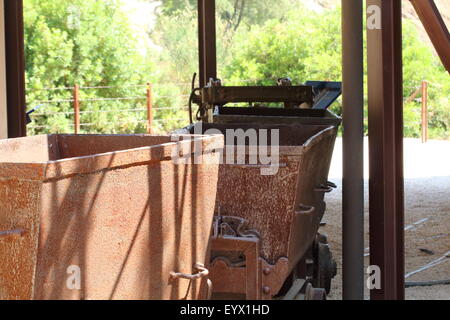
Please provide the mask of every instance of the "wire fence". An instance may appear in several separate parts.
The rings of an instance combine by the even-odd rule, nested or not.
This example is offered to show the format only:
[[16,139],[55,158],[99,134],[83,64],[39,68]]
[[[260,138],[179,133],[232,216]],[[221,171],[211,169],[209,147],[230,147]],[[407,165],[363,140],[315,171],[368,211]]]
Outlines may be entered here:
[[120,86],[80,86],[52,88],[31,89],[27,91],[27,99],[29,107],[31,122],[27,127],[29,135],[53,133],[164,133],[189,124],[188,100],[191,90],[191,83],[173,83],[153,85],[149,83]]
[[[191,91],[191,83],[178,83],[144,84],[89,86],[78,86],[50,88],[31,89],[27,91],[27,98],[30,110],[34,110],[30,117],[32,121],[28,126],[28,134],[73,133],[166,133],[189,124],[189,114],[188,101]],[[427,91],[429,84],[424,80],[409,97],[405,98],[405,103],[418,102],[414,117],[405,120],[405,130],[420,131],[424,143],[427,139],[428,133],[428,96]],[[262,83],[262,81],[254,79],[239,80],[239,84],[244,85]]]

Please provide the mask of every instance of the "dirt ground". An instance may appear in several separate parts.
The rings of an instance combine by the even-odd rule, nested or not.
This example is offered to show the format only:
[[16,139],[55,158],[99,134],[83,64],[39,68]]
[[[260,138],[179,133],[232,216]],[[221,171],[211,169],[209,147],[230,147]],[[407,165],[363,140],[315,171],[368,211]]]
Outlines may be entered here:
[[[429,263],[449,253],[450,249],[450,142],[442,141],[430,141],[426,145],[415,139],[405,139],[405,224],[406,228],[405,235],[406,273],[412,272]],[[342,230],[341,226],[342,212],[341,204],[342,188],[342,140],[338,139],[329,179],[338,185],[338,190],[327,196],[327,203],[328,211],[325,220],[327,225],[322,228],[322,232],[328,234],[334,255],[338,263],[338,275],[333,282],[333,291],[329,299],[342,299],[341,281],[342,267],[341,245]],[[420,287],[406,288],[406,299],[438,299],[450,300],[450,285],[444,286]],[[406,281],[425,281],[450,279],[450,258],[443,258],[444,262],[436,266],[408,277]],[[365,228],[366,248],[368,248],[368,188],[366,179],[366,193]],[[433,251],[433,254],[423,252],[419,249],[427,249]],[[365,259],[366,265],[370,264],[368,255]],[[368,171],[366,162],[366,178]],[[366,292],[367,299],[370,293]]]

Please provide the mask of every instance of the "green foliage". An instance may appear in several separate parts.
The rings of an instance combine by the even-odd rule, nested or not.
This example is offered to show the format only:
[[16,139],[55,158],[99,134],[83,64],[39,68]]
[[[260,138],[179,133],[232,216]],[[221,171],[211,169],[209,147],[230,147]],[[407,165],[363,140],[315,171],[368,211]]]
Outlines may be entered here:
[[164,50],[159,57],[158,64],[161,69],[165,71],[161,76],[161,81],[166,82],[185,82],[190,80],[194,72],[198,71],[198,27],[196,18],[198,13],[191,7],[179,13],[175,20],[171,15],[163,15],[159,17],[157,24],[151,35],[154,42]]
[[[130,27],[128,18],[121,8],[121,2],[117,0],[84,1],[80,0],[64,1],[40,0],[26,0],[25,4],[26,78],[28,92],[27,97],[28,105],[33,108],[42,101],[55,100],[68,100],[72,98],[71,90],[42,90],[48,88],[73,87],[76,83],[82,87],[103,86],[112,86],[112,89],[82,90],[81,99],[121,97],[132,96],[135,90],[122,87],[130,84],[143,83],[153,80],[150,76],[154,68],[149,51],[143,53]],[[72,132],[72,121],[69,116],[73,109],[68,101],[58,103],[44,103],[40,110],[44,115],[37,117],[34,126],[38,127],[30,133],[51,132]],[[114,121],[118,112],[104,113],[100,114],[83,113],[82,122],[94,124],[88,129],[98,132],[109,132],[118,130],[126,132],[142,131],[133,114],[121,114],[121,122],[126,127],[116,128]],[[117,111],[131,106],[107,101],[97,102],[81,103],[81,112],[89,112],[107,109]],[[137,102],[131,107],[135,108],[142,107],[141,103]],[[50,117],[45,114],[55,112],[59,113]],[[49,125],[49,129],[39,127]]]
[[[274,84],[275,80],[280,77],[290,77],[294,83],[301,83],[307,80],[319,80],[340,81],[342,72],[341,63],[341,24],[339,8],[319,14],[301,8],[297,10],[291,11],[285,22],[281,23],[277,20],[271,20],[260,26],[255,26],[247,33],[243,33],[236,37],[231,61],[221,74],[226,84],[243,85],[249,83],[241,80],[252,79],[251,83],[262,85]],[[423,79],[429,81],[430,134],[431,138],[450,138],[450,116],[450,84],[449,77],[438,58],[434,55],[429,46],[421,40],[416,28],[411,22],[405,20],[404,27],[403,58],[404,62],[404,95],[406,100],[420,86]],[[420,137],[421,101],[418,99],[404,106],[405,128],[405,137]],[[331,109],[336,113],[341,115],[341,106],[339,101]],[[366,84],[367,89],[367,74],[365,74]]]
[[[186,80],[191,78],[193,73],[198,71],[198,37],[197,0],[170,0],[162,2],[162,14],[159,15],[157,25],[151,35],[153,41],[165,50],[158,64],[167,67],[164,78],[168,79],[173,78]],[[296,4],[288,0],[280,0],[275,7],[272,0],[216,0],[216,23],[218,68],[222,69],[227,65],[232,56],[232,49],[235,45],[234,38],[236,34],[246,33],[251,26],[260,25],[271,19],[281,20],[289,10]]]
[[[154,82],[155,132],[163,132],[186,123],[187,113],[182,107],[187,104],[192,74],[198,70],[198,38],[196,0],[164,0],[155,27],[149,34],[154,46],[146,47],[136,39],[128,17],[121,8],[121,0],[73,1],[25,0],[25,10],[27,99],[31,108],[47,100],[63,100],[58,103],[44,103],[34,124],[37,128],[29,133],[73,131],[72,103],[63,101],[72,99],[71,90],[41,90],[45,88],[72,87],[75,83],[83,87],[102,86],[113,86],[109,89],[81,89],[81,98],[89,100],[119,97],[140,97],[134,101],[88,101],[82,104],[82,122],[92,126],[82,128],[87,132],[145,132],[145,88],[127,85]],[[308,80],[341,81],[341,18],[339,8],[316,13],[303,7],[299,1],[280,0],[275,3],[270,0],[216,0],[217,14],[217,44],[219,77],[228,85],[246,85],[251,84],[272,85],[278,77],[289,77],[298,84]],[[420,85],[422,80],[429,81],[430,138],[450,138],[450,77],[429,46],[420,39],[416,26],[405,19],[404,28],[404,95],[406,100]],[[405,105],[405,136],[417,138],[420,134],[420,98]],[[331,108],[336,114],[341,114],[341,105],[339,101]],[[143,111],[123,111],[123,109],[142,109]],[[38,128],[49,125],[50,129]],[[178,85],[167,83],[184,83]]]
[[[289,0],[278,0],[274,6],[274,0],[216,0],[216,9],[217,17],[224,22],[229,23],[231,27],[237,29],[241,23],[248,26],[261,24],[271,19],[279,19],[285,16],[285,13],[298,4]],[[197,12],[197,0],[164,0],[162,3],[162,13],[166,16],[177,16],[187,11],[194,10]]]
[[[416,28],[411,21],[404,20],[403,36],[404,92],[405,99],[412,95],[422,83],[423,79],[429,83],[428,94],[429,116],[429,134],[431,138],[437,138],[450,139],[450,87],[449,74],[444,68],[438,57],[434,54],[429,46],[421,40]],[[412,103],[405,106],[404,110],[405,118],[405,136],[410,137],[420,137],[421,107],[421,96]]]
[[[261,26],[255,26],[247,33],[243,33],[235,38],[236,43],[233,48],[232,61],[224,70],[222,74],[226,83],[239,84],[245,84],[241,80],[251,79],[254,84],[263,85],[273,85],[279,77],[288,77],[298,84],[308,80],[318,80],[341,81],[341,35],[340,12],[336,10],[318,14],[301,8],[291,12],[283,23],[277,20],[271,20]],[[334,109],[335,112],[340,113],[339,103]]]

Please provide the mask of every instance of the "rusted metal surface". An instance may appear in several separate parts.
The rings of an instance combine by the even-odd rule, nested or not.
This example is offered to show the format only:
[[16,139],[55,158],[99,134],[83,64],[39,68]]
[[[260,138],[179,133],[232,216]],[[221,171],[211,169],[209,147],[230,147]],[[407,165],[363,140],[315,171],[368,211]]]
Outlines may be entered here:
[[[170,136],[125,135],[119,136],[90,136],[54,135],[0,141],[0,231],[7,232],[0,234],[0,298],[13,299],[195,299],[208,297],[206,271],[199,266],[208,262],[208,249],[215,202],[210,190],[215,190],[218,177],[217,153],[212,152],[224,145],[222,136],[196,137],[202,144],[205,160],[204,164],[175,164],[173,158],[177,145],[183,148],[192,141],[171,142]],[[68,286],[70,274],[74,267],[79,269],[80,289]],[[4,235],[16,230],[25,230],[21,236],[5,239]],[[193,275],[191,279],[172,276],[175,274]]]
[[[211,128],[222,130],[229,128],[280,129],[280,156],[279,161],[280,167],[277,175],[262,176],[258,166],[245,166],[224,164],[220,166],[217,205],[222,216],[233,216],[240,217],[246,220],[251,228],[257,230],[261,236],[261,256],[271,263],[275,263],[279,258],[293,255],[298,259],[302,256],[314,239],[324,208],[324,193],[315,191],[317,187],[327,183],[327,179],[336,133],[336,129],[332,127],[320,126],[307,126],[301,127],[289,126],[235,125],[203,125],[204,129]],[[315,207],[310,214],[295,214],[304,206]],[[227,145],[226,148],[236,148],[236,146]]]
[[[33,284],[36,265],[39,222],[39,218],[36,214],[40,209],[40,201],[39,196],[41,188],[40,183],[32,180],[14,179],[4,179],[3,176],[0,180],[0,232],[9,233],[13,230],[23,230],[27,232],[19,237],[6,236],[0,237],[0,299],[30,299],[33,294]],[[5,154],[0,151],[0,158]]]
[[[220,230],[219,235],[212,245],[212,256],[216,258],[224,255],[220,250],[239,252],[234,246],[249,239],[258,239],[258,259],[264,260],[264,268],[272,270],[271,265],[276,268],[271,277],[267,273],[265,284],[257,290],[257,298],[270,298],[277,294],[287,277],[305,254],[314,240],[325,210],[324,195],[331,190],[327,180],[337,128],[327,126],[261,125],[254,124],[202,124],[202,130],[217,129],[223,133],[227,129],[278,129],[280,134],[279,169],[278,174],[266,176],[260,174],[261,165],[248,165],[220,164],[216,212],[222,222],[217,225],[215,230]],[[210,275],[214,285],[214,290],[229,290],[242,293],[242,281],[233,280],[243,280],[245,269],[256,270],[248,264],[253,262],[245,254],[244,269],[238,270],[243,265],[234,265],[225,259],[216,259]],[[226,152],[233,148],[237,151],[237,146],[231,143],[225,146]],[[248,148],[245,157],[250,157],[254,151]],[[227,279],[233,279],[230,284],[223,283]],[[224,242],[219,250],[217,241]],[[223,221],[233,221],[238,223],[223,223]]]
[[265,259],[260,258],[260,263],[261,265],[260,270],[262,270],[261,277],[262,294],[261,299],[266,300],[270,300],[279,292],[283,285],[289,272],[289,260],[286,258],[280,258],[276,264],[271,264],[264,260]]
[[211,267],[211,278],[213,285],[213,292],[240,293],[245,293],[248,300],[258,300],[261,296],[260,274],[259,253],[259,240],[256,238],[216,237],[212,240],[211,251],[224,251],[241,252],[245,257],[245,267],[238,267],[230,265],[223,259],[215,259],[214,263]]
[[450,74],[450,34],[444,21],[434,1],[432,0],[410,0],[427,32],[444,66]]
[[368,30],[368,84],[369,150],[370,176],[369,185],[370,227],[370,264],[379,267],[381,271],[381,288],[371,290],[371,299],[387,299],[391,300],[404,299],[404,190],[403,167],[403,86],[402,63],[402,27],[401,0],[369,0],[367,6],[374,5],[381,7],[381,28]]
[[26,135],[26,113],[25,84],[25,69],[24,46],[23,6],[23,0],[4,0],[5,28],[5,42],[7,97],[8,138],[22,137]]
[[16,230],[0,231],[0,240],[7,240],[11,239],[18,238],[22,237],[26,232],[25,230],[21,229],[14,229]]

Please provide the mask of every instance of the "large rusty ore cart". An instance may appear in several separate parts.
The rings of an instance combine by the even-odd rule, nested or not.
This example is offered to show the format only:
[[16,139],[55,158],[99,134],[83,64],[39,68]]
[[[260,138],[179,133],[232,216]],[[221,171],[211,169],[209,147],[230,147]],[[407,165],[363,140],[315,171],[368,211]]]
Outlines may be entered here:
[[124,135],[115,136],[101,135],[74,136],[70,135],[49,135],[0,141],[0,299],[203,299],[208,298],[207,263],[216,194],[211,195],[210,190],[216,190],[218,176],[217,153],[213,152],[223,147],[223,136],[194,137],[194,141],[201,144],[204,158],[201,164],[173,161],[176,157],[189,155],[191,148],[184,148],[193,141],[173,142],[170,136]]
[[[202,121],[189,127],[189,133],[221,133],[225,135],[225,150],[219,172],[219,176],[210,269],[210,275],[213,285],[214,298],[276,299],[324,299],[330,290],[331,280],[336,274],[336,264],[332,257],[326,237],[318,232],[326,207],[323,196],[337,187],[327,180],[334,146],[341,119],[326,109],[341,95],[341,84],[336,82],[309,82],[301,86],[292,86],[289,79],[279,79],[278,86],[266,87],[222,87],[220,80],[211,80],[207,87],[198,90],[200,95],[191,94],[191,101],[199,105],[197,119]],[[261,151],[267,152],[273,144],[279,144],[277,170],[274,174],[262,174],[262,169],[268,169],[267,159],[260,159]],[[249,135],[253,131],[257,133],[266,133],[269,137],[264,141],[259,140],[251,146]],[[229,153],[235,155],[241,153],[241,163],[230,161]],[[273,131],[279,132],[279,141],[269,141]],[[270,107],[266,105],[282,102],[282,107]],[[233,136],[239,131],[245,138]],[[259,159],[257,163],[249,161],[253,157]],[[267,149],[260,149],[266,143]]]
[[[212,247],[212,259],[210,270],[214,293],[240,294],[249,299],[270,299],[279,294],[289,275],[296,271],[301,261],[316,240],[318,228],[325,211],[324,194],[333,190],[333,185],[327,180],[337,129],[333,126],[305,125],[301,126],[289,125],[228,124],[208,124],[202,123],[192,127],[193,133],[201,129],[206,132],[212,129],[220,131],[225,135],[227,130],[266,129],[269,133],[279,129],[279,158],[269,166],[261,163],[243,164],[229,163],[226,158],[232,151],[236,156],[245,149],[238,150],[242,142],[226,139],[226,143],[223,163],[220,167],[217,194],[216,215]],[[262,146],[258,141],[258,147],[247,145],[244,152],[247,161],[254,155],[260,155],[258,149]],[[262,175],[262,169],[267,169],[268,174]],[[279,168],[273,172],[274,165]]]

